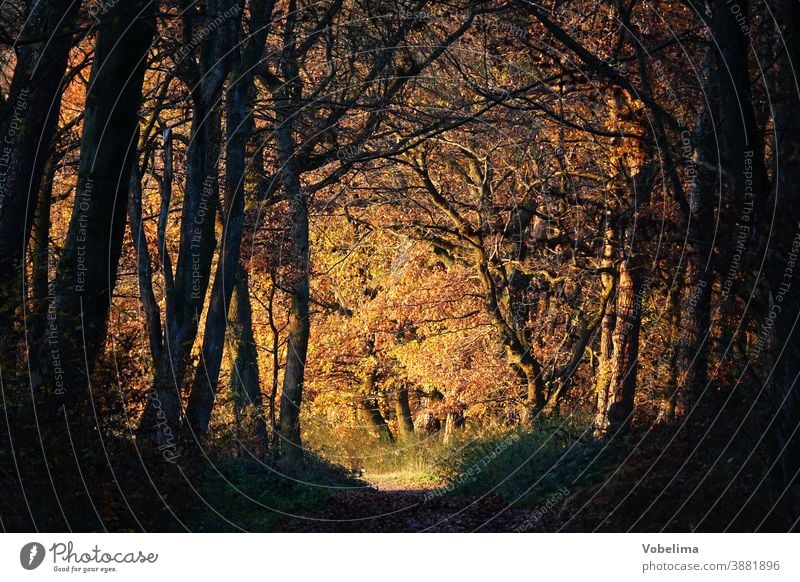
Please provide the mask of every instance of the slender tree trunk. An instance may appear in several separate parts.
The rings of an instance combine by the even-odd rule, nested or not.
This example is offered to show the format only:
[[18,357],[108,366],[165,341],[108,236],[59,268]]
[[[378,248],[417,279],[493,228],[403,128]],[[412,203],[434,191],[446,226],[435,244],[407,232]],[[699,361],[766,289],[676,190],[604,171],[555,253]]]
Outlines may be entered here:
[[611,211],[607,211],[606,216],[605,243],[601,265],[604,271],[601,275],[601,281],[604,288],[603,293],[611,295],[605,305],[601,323],[599,345],[597,376],[595,386],[597,419],[596,417],[596,427],[604,427],[606,423],[605,414],[608,408],[609,387],[612,363],[613,349],[612,337],[616,324],[616,272],[611,273],[614,263],[614,244],[615,235],[612,223]]
[[[710,337],[710,305],[713,280],[713,270],[710,239],[713,235],[713,176],[704,168],[706,157],[702,146],[695,151],[695,178],[689,193],[691,214],[687,231],[686,260],[681,310],[677,365],[678,379],[678,390],[690,407],[699,403],[708,379],[708,356]],[[698,123],[697,137],[708,129],[708,122]]]
[[141,177],[138,164],[134,163],[131,175],[131,191],[128,208],[130,228],[137,267],[137,273],[140,301],[144,311],[153,366],[157,365],[160,359],[162,346],[161,341],[162,337],[160,312],[153,288],[152,281],[152,267],[150,255],[144,230],[142,215],[142,192]]
[[290,15],[285,26],[284,48],[281,60],[283,76],[289,81],[276,93],[276,139],[283,186],[288,201],[291,225],[290,272],[290,303],[286,362],[281,396],[280,415],[280,429],[284,453],[291,463],[296,465],[302,463],[303,453],[301,440],[300,415],[310,328],[309,311],[310,294],[309,281],[309,227],[308,202],[305,190],[301,187],[299,162],[296,156],[296,145],[293,134],[295,108],[291,105],[301,99],[299,69],[296,58],[296,40],[295,36],[296,14],[291,8],[297,4],[290,1]]
[[204,331],[200,363],[197,368],[190,394],[187,409],[187,420],[196,437],[203,437],[206,433],[217,391],[230,304],[239,264],[240,248],[244,222],[244,202],[245,148],[250,126],[246,121],[246,98],[247,86],[238,82],[228,91],[227,112],[227,124],[228,132],[226,166],[226,199],[221,252],[214,279]]
[[293,280],[290,289],[291,300],[288,324],[288,339],[286,360],[280,410],[280,428],[287,456],[294,461],[301,461],[302,451],[300,432],[300,411],[304,381],[304,376],[310,330],[309,311],[310,292],[309,285],[309,231],[307,203],[304,191],[300,188],[299,177],[292,162],[288,161],[284,165],[285,182],[290,197],[289,202],[292,227],[291,267]]
[[596,433],[604,436],[627,432],[629,428],[634,405],[638,365],[638,354],[641,311],[637,304],[641,286],[640,268],[634,258],[628,258],[620,263],[616,296],[616,320],[611,339],[613,351],[607,389],[598,400],[598,407],[596,421]]
[[239,60],[232,73],[226,99],[227,128],[225,205],[222,248],[214,279],[201,350],[201,362],[197,369],[187,408],[187,419],[194,433],[200,437],[206,434],[217,390],[222,358],[222,350],[227,322],[227,314],[236,278],[243,232],[247,142],[253,128],[253,121],[248,112],[248,95],[251,91],[256,63],[262,53],[267,33],[267,23],[271,15],[273,2],[262,2],[254,8],[258,26],[245,54]]
[[400,440],[408,439],[414,435],[414,429],[413,418],[410,405],[408,387],[405,382],[401,382],[397,388],[395,407],[396,414],[398,422],[398,429]]
[[664,352],[669,356],[665,364],[667,369],[664,393],[659,403],[658,423],[671,424],[675,421],[677,409],[678,392],[678,366],[680,333],[681,301],[683,294],[684,281],[683,266],[669,292],[668,301],[668,311],[670,331],[668,345],[664,345]]
[[37,353],[37,348],[45,335],[47,314],[47,306],[49,287],[49,275],[51,263],[50,233],[52,195],[55,178],[55,171],[57,164],[56,158],[51,156],[47,164],[38,197],[33,232],[31,253],[32,257],[32,295],[33,299],[29,345],[34,347],[29,351],[33,355]]
[[[182,210],[179,248],[172,289],[168,287],[167,308],[164,318],[164,349],[155,370],[153,385],[139,428],[139,436],[159,442],[174,442],[180,426],[183,386],[190,355],[195,342],[210,280],[212,259],[216,245],[215,227],[219,190],[219,160],[221,136],[220,101],[224,84],[230,69],[231,48],[238,25],[236,17],[223,18],[223,13],[231,6],[221,0],[205,3],[203,13],[188,12],[184,14],[185,40],[191,47],[188,71],[183,79],[192,94],[192,123],[186,161],[187,177]],[[205,26],[209,32],[197,47],[192,44],[192,30],[195,23]],[[165,270],[165,276],[172,280],[173,275]]]
[[270,350],[271,358],[271,383],[268,401],[269,423],[269,434],[271,453],[271,460],[273,464],[276,462],[280,447],[279,444],[279,437],[276,406],[279,387],[280,357],[280,333],[275,321],[274,310],[276,287],[274,272],[271,278],[269,296],[267,308],[268,323],[271,335],[271,346]]
[[372,426],[378,434],[380,441],[386,444],[394,444],[394,438],[384,417],[380,409],[378,399],[375,394],[376,388],[375,384],[377,374],[374,368],[365,373],[362,383],[362,405]]

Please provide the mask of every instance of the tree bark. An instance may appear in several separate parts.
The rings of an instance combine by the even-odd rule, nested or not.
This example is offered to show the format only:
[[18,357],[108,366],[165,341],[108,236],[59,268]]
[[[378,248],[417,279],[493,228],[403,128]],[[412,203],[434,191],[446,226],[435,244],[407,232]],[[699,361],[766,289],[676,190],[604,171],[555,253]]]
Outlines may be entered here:
[[16,47],[17,58],[8,98],[0,118],[0,366],[4,380],[10,379],[16,366],[14,355],[19,334],[13,323],[23,300],[23,276],[27,246],[44,170],[50,154],[61,105],[61,96],[69,52],[73,43],[73,35],[70,31],[74,26],[80,3],[69,0],[55,0],[48,2],[27,2],[26,27]]
[[[707,158],[704,154],[705,145],[701,145],[694,152],[694,166],[695,176],[689,192],[690,214],[687,231],[686,260],[681,308],[677,363],[678,381],[677,389],[689,408],[699,403],[706,388],[708,376],[708,364],[711,294],[714,275],[713,271],[711,241],[713,234],[713,176],[705,168]],[[696,142],[710,125],[705,121],[700,121],[696,133]]]
[[302,449],[300,430],[300,411],[304,381],[304,375],[310,330],[309,311],[310,290],[309,285],[309,231],[307,202],[304,191],[300,187],[299,176],[292,161],[288,160],[284,165],[284,179],[287,191],[290,195],[289,203],[292,228],[291,264],[293,281],[290,288],[291,299],[288,323],[288,340],[284,379],[282,387],[280,413],[280,428],[287,457],[296,462],[301,461]]
[[283,53],[281,59],[283,77],[288,80],[276,93],[276,139],[283,186],[289,204],[291,245],[289,258],[291,271],[289,284],[290,302],[286,360],[280,407],[280,430],[283,451],[290,463],[297,465],[302,463],[303,453],[301,438],[300,419],[305,369],[310,331],[309,308],[310,297],[309,276],[309,223],[307,194],[301,186],[299,161],[296,156],[296,145],[293,135],[294,115],[295,109],[291,104],[299,102],[301,89],[298,64],[296,58],[296,40],[295,35],[296,13],[290,11],[285,28]]
[[138,137],[138,118],[147,53],[154,35],[156,4],[148,0],[116,4],[111,10],[109,21],[100,32],[87,95],[76,194],[66,239],[57,271],[54,302],[51,308],[55,316],[49,327],[45,357],[49,390],[56,397],[51,401],[77,404],[87,397],[89,377],[105,340],[107,320],[116,279],[124,232],[131,170]]
[[134,163],[130,183],[131,190],[128,208],[129,222],[137,268],[137,273],[140,301],[143,307],[153,366],[158,364],[161,353],[161,327],[160,312],[153,288],[152,281],[152,267],[150,255],[144,230],[142,215],[142,192],[141,177],[138,164]]
[[451,443],[456,431],[464,426],[464,409],[459,404],[457,407],[449,410],[448,411],[445,418],[445,423],[443,439],[443,444],[447,445]]
[[47,163],[38,197],[33,232],[31,252],[32,258],[32,295],[33,299],[29,345],[34,346],[31,350],[32,355],[36,355],[39,344],[45,336],[49,285],[49,275],[51,263],[50,234],[52,196],[57,162],[55,157],[51,156]]
[[[545,387],[541,365],[534,355],[530,346],[519,337],[523,330],[515,330],[509,313],[511,300],[507,286],[499,286],[495,281],[489,266],[486,254],[482,249],[474,252],[474,263],[485,294],[485,307],[495,328],[500,335],[508,364],[517,374],[525,385],[526,393],[526,404],[528,415],[532,417],[542,410],[546,402],[545,393]],[[504,304],[505,309],[500,306]]]
[[634,256],[620,262],[618,273],[618,282],[616,296],[615,324],[611,337],[612,351],[611,366],[606,389],[599,394],[595,430],[599,436],[612,436],[625,432],[629,429],[634,406],[638,365],[639,334],[641,319],[641,310],[638,304],[641,282],[640,268]]
[[615,233],[612,222],[611,212],[607,210],[605,220],[606,224],[605,228],[603,258],[601,264],[604,271],[601,275],[601,281],[603,285],[603,293],[610,296],[604,307],[600,330],[597,377],[595,383],[595,395],[597,416],[596,425],[603,427],[606,423],[605,413],[608,407],[609,388],[613,351],[613,345],[612,338],[616,323],[616,284],[617,274],[614,268],[614,247]]
[[[165,270],[165,277],[174,281],[167,298],[162,355],[155,369],[153,384],[145,410],[139,425],[139,436],[160,443],[167,440],[173,443],[180,428],[183,386],[190,355],[195,342],[210,280],[212,258],[216,247],[215,227],[219,190],[219,161],[221,134],[221,116],[219,103],[230,66],[230,51],[238,25],[237,16],[223,17],[230,5],[220,0],[204,4],[205,11],[196,14],[192,11],[184,13],[185,40],[191,48],[187,58],[187,68],[182,77],[192,96],[192,122],[186,161],[187,175],[181,218],[179,248],[174,276]],[[193,44],[192,30],[195,24],[203,25],[208,32],[196,48]]]
[[257,62],[262,54],[274,2],[259,2],[255,8],[258,22],[255,35],[251,37],[246,54],[237,62],[230,79],[226,102],[227,119],[226,172],[224,222],[221,252],[214,279],[201,350],[201,362],[197,369],[187,408],[187,419],[195,435],[202,437],[206,434],[218,386],[228,309],[237,275],[243,231],[246,169],[246,149],[248,140],[254,125],[248,110],[248,96],[250,92]]
[[770,393],[776,413],[776,421],[774,431],[776,453],[779,461],[777,475],[782,486],[787,488],[797,481],[800,469],[800,355],[800,269],[794,264],[800,253],[800,225],[799,221],[800,201],[797,190],[800,179],[800,100],[796,78],[800,62],[800,5],[790,0],[776,0],[774,8],[781,35],[777,44],[778,55],[774,69],[773,89],[771,93],[775,118],[777,178],[773,185],[771,206],[777,208],[773,235],[774,246],[768,274],[773,301],[770,311],[777,313],[774,335],[775,356],[774,371],[770,385]]
[[235,289],[232,298],[229,313],[230,336],[229,351],[231,358],[231,391],[234,401],[236,419],[247,421],[247,432],[243,435],[246,442],[253,444],[254,454],[260,459],[266,451],[267,439],[265,414],[259,376],[258,353],[253,331],[252,313],[247,272],[241,263],[237,269]]
[[414,436],[414,424],[409,399],[409,395],[408,386],[402,381],[398,386],[396,395],[395,410],[398,422],[398,430],[400,439],[404,440]]
[[678,388],[678,366],[680,334],[681,300],[683,296],[684,279],[685,279],[682,266],[669,292],[668,298],[669,338],[663,347],[667,359],[662,363],[666,368],[666,380],[660,400],[657,422],[668,425],[675,422],[677,410]]
[[380,409],[377,396],[375,396],[377,371],[373,368],[366,372],[362,381],[362,395],[361,400],[362,406],[372,426],[377,433],[381,442],[385,444],[394,444],[394,438],[384,417]]

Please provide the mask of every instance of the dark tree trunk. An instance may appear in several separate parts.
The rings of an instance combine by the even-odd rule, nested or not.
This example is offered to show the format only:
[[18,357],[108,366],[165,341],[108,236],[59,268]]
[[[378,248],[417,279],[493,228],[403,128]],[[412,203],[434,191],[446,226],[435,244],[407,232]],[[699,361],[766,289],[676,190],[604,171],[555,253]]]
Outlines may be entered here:
[[376,389],[376,381],[377,373],[374,368],[365,373],[362,383],[362,398],[361,400],[363,408],[371,425],[377,433],[381,442],[388,444],[394,444],[394,438],[384,417],[380,409],[378,398],[375,393]]
[[[732,271],[731,280],[724,280],[723,314],[732,309],[735,321],[738,317],[737,305],[730,306],[727,291],[740,277],[746,280],[744,290],[752,304],[751,312],[757,317],[766,317],[769,301],[765,286],[754,280],[754,274],[761,272],[761,262],[771,230],[772,211],[766,210],[770,187],[764,159],[763,133],[759,130],[751,92],[752,87],[748,57],[750,42],[740,23],[742,18],[748,19],[750,2],[744,0],[737,3],[741,11],[735,15],[728,0],[713,0],[711,4],[713,16],[710,22],[710,30],[714,43],[715,65],[710,76],[708,92],[717,96],[714,135],[719,147],[719,157],[726,187],[723,195],[728,198],[727,213],[721,216],[719,222],[731,231],[727,236],[738,244],[720,246],[720,271]],[[742,257],[739,263],[733,260],[736,252]]]
[[138,137],[138,118],[147,53],[154,35],[156,3],[146,0],[115,4],[99,36],[87,96],[75,201],[61,258],[57,270],[53,310],[55,317],[50,325],[43,360],[48,371],[47,384],[57,398],[51,400],[78,404],[86,397],[89,377],[105,340],[107,320],[116,279],[124,232],[131,170]]
[[246,422],[247,433],[242,435],[245,441],[253,444],[253,453],[260,459],[266,451],[267,441],[265,414],[260,384],[257,348],[253,332],[252,313],[247,272],[240,263],[236,276],[236,283],[229,312],[230,339],[229,350],[231,358],[231,391],[233,395],[236,419]]
[[778,477],[782,486],[787,487],[797,480],[800,470],[800,342],[800,270],[795,263],[800,256],[800,197],[797,192],[800,181],[800,104],[796,77],[800,62],[800,4],[790,0],[775,0],[774,7],[783,42],[776,42],[778,55],[774,69],[773,90],[771,94],[775,118],[777,177],[773,186],[770,208],[777,208],[775,224],[773,230],[773,256],[770,260],[769,278],[772,297],[771,311],[777,314],[774,334],[775,358],[770,392],[777,414],[774,432],[779,463]]
[[[689,408],[699,403],[706,388],[708,377],[708,356],[710,340],[710,306],[713,281],[713,271],[711,241],[714,232],[713,217],[713,175],[705,168],[709,158],[705,154],[706,144],[701,144],[694,153],[694,177],[689,193],[690,216],[687,231],[683,292],[677,350],[677,389]],[[709,128],[709,117],[701,115],[695,135],[697,143]]]
[[[290,15],[285,26],[284,49],[281,57],[282,73],[287,82],[276,93],[276,129],[275,133],[282,180],[289,207],[291,227],[290,272],[288,284],[291,300],[289,314],[287,352],[280,408],[280,427],[282,447],[287,458],[293,464],[302,463],[303,453],[301,440],[300,415],[310,328],[309,311],[310,292],[309,230],[308,201],[305,190],[301,187],[299,161],[296,156],[296,145],[293,134],[295,108],[291,105],[300,101],[301,89],[298,64],[296,58],[296,13],[290,9]],[[295,2],[290,2],[290,6],[297,6]]]
[[54,0],[47,2],[28,2],[26,27],[20,36],[16,51],[17,60],[7,102],[0,109],[0,233],[0,365],[3,377],[8,381],[15,367],[14,347],[20,335],[13,322],[23,299],[23,279],[26,250],[45,165],[51,153],[51,147],[61,105],[61,95],[68,56],[73,43],[72,29],[81,3],[70,0]]
[[668,343],[663,348],[667,358],[664,364],[666,368],[666,381],[663,386],[663,394],[659,403],[658,422],[667,425],[674,423],[676,417],[678,393],[678,358],[680,335],[681,299],[683,295],[684,277],[682,267],[669,291],[668,300],[668,313],[670,330]]
[[[54,184],[57,161],[55,157],[51,157],[48,161],[38,196],[33,232],[31,253],[32,257],[32,312],[29,345],[36,346],[41,342],[45,335],[49,286],[49,273],[52,260],[49,241],[50,231],[52,194]],[[34,347],[29,351],[35,356],[38,348]]]
[[244,221],[244,214],[247,142],[253,128],[253,121],[248,112],[248,95],[251,90],[256,64],[262,53],[268,29],[267,24],[271,16],[273,2],[260,2],[256,14],[258,26],[246,52],[234,68],[227,94],[226,107],[227,119],[226,172],[224,221],[221,253],[214,279],[201,350],[201,362],[197,369],[187,408],[187,419],[194,433],[202,438],[206,433],[218,386],[228,310],[239,264],[239,260]]
[[228,134],[226,165],[226,199],[221,252],[214,279],[204,331],[200,363],[197,368],[190,394],[187,409],[187,420],[194,434],[202,438],[206,433],[217,390],[230,302],[236,278],[244,220],[244,188],[245,148],[250,126],[246,121],[246,85],[235,84],[228,92],[227,111]]
[[[195,342],[209,284],[212,260],[216,244],[215,227],[219,190],[219,161],[221,134],[221,117],[219,104],[224,83],[230,68],[230,50],[239,24],[235,17],[223,18],[224,11],[230,8],[229,4],[220,0],[206,4],[202,13],[184,13],[185,41],[191,45],[188,67],[183,80],[191,92],[193,106],[191,131],[187,153],[187,178],[181,217],[179,246],[173,284],[168,286],[167,308],[164,318],[164,337],[160,360],[155,369],[153,385],[139,428],[139,436],[159,442],[174,442],[180,425],[183,386],[190,355]],[[197,48],[193,44],[192,29],[198,23],[209,31]],[[165,270],[165,277],[173,280],[173,275]],[[214,22],[223,17],[222,24]]]
[[153,366],[157,365],[161,354],[161,337],[162,339],[160,312],[153,288],[152,281],[152,267],[150,255],[144,230],[142,215],[142,190],[141,179],[138,164],[134,163],[132,170],[130,183],[131,190],[128,209],[130,229],[136,261],[140,301],[144,311]]
[[[711,27],[714,42],[716,59],[716,82],[718,89],[720,111],[718,116],[719,122],[714,129],[719,137],[722,163],[732,181],[736,200],[735,208],[741,208],[746,201],[754,198],[759,201],[765,200],[768,194],[768,183],[763,154],[762,136],[758,128],[751,95],[751,82],[748,63],[749,42],[728,0],[713,0]],[[737,3],[741,10],[739,17],[748,15],[749,1],[741,1]],[[749,158],[753,161],[752,176],[746,176],[743,170]]]
[[271,453],[271,460],[273,464],[276,462],[279,452],[279,429],[276,412],[277,414],[276,406],[279,387],[280,357],[280,331],[276,325],[274,309],[275,305],[276,283],[273,272],[270,288],[267,307],[268,324],[270,329],[271,341],[270,351],[271,359],[271,380],[268,401],[269,425],[269,433]]
[[[484,250],[476,250],[474,254],[474,262],[485,296],[485,308],[494,326],[501,338],[508,364],[519,377],[525,388],[526,420],[535,416],[546,405],[545,388],[541,365],[534,355],[528,342],[524,341],[524,330],[516,329],[512,321],[512,314],[508,313],[511,308],[510,290],[506,287],[500,286],[494,279]],[[505,305],[506,309],[500,306]]]
[[280,430],[287,457],[294,462],[302,462],[302,449],[300,427],[300,412],[304,380],[304,375],[310,330],[309,311],[310,290],[309,285],[309,231],[307,201],[299,183],[297,172],[287,167],[294,165],[290,162],[285,162],[285,182],[290,198],[290,213],[292,224],[291,266],[293,280],[290,289],[291,300],[288,325],[288,342],[280,409]]
[[413,418],[410,405],[408,387],[404,381],[397,388],[395,407],[396,414],[398,422],[398,426],[399,436],[401,440],[411,438],[414,433],[414,429]]
[[613,349],[607,387],[605,391],[599,395],[595,428],[597,434],[604,436],[627,432],[629,428],[634,407],[638,364],[639,333],[641,321],[641,311],[637,303],[641,289],[641,273],[635,257],[629,257],[620,263],[618,271],[618,281],[616,295],[615,324],[611,339]]

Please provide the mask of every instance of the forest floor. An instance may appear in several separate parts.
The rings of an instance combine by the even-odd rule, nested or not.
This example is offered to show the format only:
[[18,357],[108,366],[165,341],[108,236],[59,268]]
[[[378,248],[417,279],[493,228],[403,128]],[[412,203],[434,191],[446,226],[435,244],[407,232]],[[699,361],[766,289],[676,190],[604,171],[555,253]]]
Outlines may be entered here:
[[529,530],[539,520],[534,519],[537,510],[512,507],[498,495],[470,496],[448,493],[445,487],[421,475],[398,474],[364,475],[370,487],[340,490],[332,494],[324,506],[304,516],[281,520],[280,531],[305,532],[500,532]]
[[91,531],[418,532],[757,531],[789,531],[800,526],[800,490],[796,485],[788,489],[769,477],[770,458],[758,431],[729,439],[730,429],[709,431],[705,420],[683,431],[667,426],[636,432],[614,442],[580,439],[555,443],[552,430],[498,437],[460,450],[447,463],[428,466],[416,461],[405,467],[400,463],[368,471],[341,466],[311,454],[301,469],[281,462],[271,465],[243,457],[211,459],[204,452],[186,450],[180,465],[167,463],[155,451],[140,459],[133,444],[122,438],[105,444],[112,450],[81,449],[80,471],[71,451],[58,442],[48,448],[48,460],[56,459],[60,470],[45,480],[44,461],[31,446],[16,457],[9,447],[0,448],[0,531]]

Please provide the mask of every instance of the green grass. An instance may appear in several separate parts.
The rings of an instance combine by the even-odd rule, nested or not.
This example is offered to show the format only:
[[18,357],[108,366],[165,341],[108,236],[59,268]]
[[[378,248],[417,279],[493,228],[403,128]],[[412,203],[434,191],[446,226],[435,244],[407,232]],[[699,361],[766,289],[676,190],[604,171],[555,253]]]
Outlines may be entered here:
[[454,444],[444,445],[441,432],[424,436],[415,435],[392,444],[382,443],[374,432],[366,427],[350,427],[332,426],[323,419],[311,417],[306,422],[304,429],[304,442],[311,448],[318,451],[322,457],[331,463],[368,475],[378,475],[402,473],[432,473],[434,467],[451,449]]
[[364,486],[363,482],[356,479],[343,470],[310,454],[302,471],[290,472],[280,466],[273,469],[251,460],[237,459],[224,462],[206,470],[197,489],[208,505],[199,502],[196,506],[198,511],[191,515],[187,524],[193,531],[275,531],[277,523],[283,518],[283,514],[303,514],[324,506],[335,487]]
[[379,442],[376,435],[364,428],[345,429],[337,427],[338,434],[331,432],[324,423],[317,424],[309,431],[315,446],[327,460],[355,469],[366,480],[381,489],[440,489],[451,495],[479,496],[489,493],[498,495],[521,506],[536,507],[557,493],[588,488],[606,478],[610,467],[616,466],[623,448],[617,445],[606,446],[591,437],[591,417],[562,417],[539,423],[530,429],[473,425],[455,432],[446,444],[442,431],[424,437],[416,436],[403,442],[388,444]]
[[446,488],[452,494],[469,495],[498,494],[508,501],[514,501],[517,505],[532,507],[539,505],[557,492],[587,487],[602,480],[609,463],[619,456],[619,447],[605,447],[590,437],[576,438],[585,430],[585,425],[578,421],[567,426],[557,425],[545,425],[532,432],[518,430],[479,438],[467,442],[439,465],[439,474],[448,484]]

